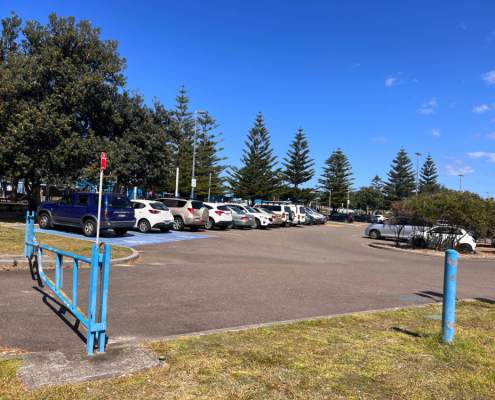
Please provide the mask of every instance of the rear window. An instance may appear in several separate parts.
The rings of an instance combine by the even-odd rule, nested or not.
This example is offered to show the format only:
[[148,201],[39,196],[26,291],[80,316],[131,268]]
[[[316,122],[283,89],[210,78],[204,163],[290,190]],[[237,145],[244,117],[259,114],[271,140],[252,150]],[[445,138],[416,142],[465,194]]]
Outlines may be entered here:
[[213,207],[209,205],[205,204],[203,205],[209,210],[213,209]]
[[197,210],[203,208],[203,203],[199,201],[191,201],[192,208]]
[[305,212],[306,212],[304,207],[299,207],[299,211],[301,214],[305,214]]
[[231,210],[232,210],[239,214],[245,214],[245,212],[242,208],[235,206],[229,206]]
[[163,200],[159,200],[163,203],[168,207],[170,207],[179,208],[184,207],[187,202],[185,200],[173,199],[161,199]]
[[272,205],[270,206],[266,206],[267,209],[275,211],[282,211],[282,209],[280,205]]
[[226,211],[231,211],[229,207],[224,205],[221,205],[217,207],[219,210]]
[[131,208],[130,202],[128,198],[125,196],[111,195],[109,196],[108,197],[108,203],[109,207],[114,208]]
[[150,207],[153,209],[157,210],[161,210],[165,211],[169,209],[162,203],[160,202],[152,202],[154,203],[150,203]]
[[136,209],[141,209],[145,208],[145,204],[143,203],[138,202],[134,202],[133,204],[133,208]]

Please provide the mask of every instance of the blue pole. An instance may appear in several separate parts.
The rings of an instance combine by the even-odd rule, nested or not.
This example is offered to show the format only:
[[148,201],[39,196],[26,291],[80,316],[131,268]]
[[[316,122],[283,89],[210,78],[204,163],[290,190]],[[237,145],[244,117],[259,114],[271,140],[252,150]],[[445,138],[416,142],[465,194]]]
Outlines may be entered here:
[[454,338],[455,314],[456,290],[457,269],[458,261],[458,252],[454,250],[450,249],[445,251],[444,277],[443,296],[442,323],[442,341],[445,343],[451,343]]
[[89,292],[88,315],[88,320],[86,349],[88,355],[93,355],[94,349],[95,336],[96,316],[96,308],[97,294],[98,282],[99,256],[99,247],[94,243],[92,247],[91,260],[91,267],[89,280]]

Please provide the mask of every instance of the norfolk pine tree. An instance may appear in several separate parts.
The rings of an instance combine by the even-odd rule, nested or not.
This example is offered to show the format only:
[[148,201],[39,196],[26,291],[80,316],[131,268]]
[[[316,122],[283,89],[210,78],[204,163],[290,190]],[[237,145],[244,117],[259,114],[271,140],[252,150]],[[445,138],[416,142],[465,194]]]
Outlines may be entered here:
[[293,193],[297,196],[301,185],[309,181],[314,175],[314,162],[309,155],[309,146],[304,132],[302,128],[299,128],[291,144],[283,163],[283,178],[291,187],[295,193]]
[[388,181],[385,186],[385,190],[388,202],[389,201],[401,200],[408,197],[414,192],[416,184],[415,183],[415,177],[412,163],[405,150],[402,147],[397,154],[396,158],[392,162],[392,164],[388,173]]
[[419,183],[419,193],[434,193],[438,191],[440,187],[438,183],[438,175],[436,166],[434,160],[429,153],[421,169]]
[[256,198],[269,198],[276,191],[279,181],[278,177],[279,173],[276,169],[276,158],[271,147],[270,136],[268,131],[262,114],[258,113],[256,117],[254,125],[250,130],[247,136],[241,160],[242,165],[240,168],[232,167],[228,178],[228,182],[234,195],[239,197],[248,198],[252,200]]
[[351,165],[348,159],[339,147],[325,162],[323,172],[319,181],[320,186],[323,192],[323,196],[328,200],[331,192],[332,207],[338,207],[342,204],[346,204],[348,193],[351,189],[353,180],[353,175]]

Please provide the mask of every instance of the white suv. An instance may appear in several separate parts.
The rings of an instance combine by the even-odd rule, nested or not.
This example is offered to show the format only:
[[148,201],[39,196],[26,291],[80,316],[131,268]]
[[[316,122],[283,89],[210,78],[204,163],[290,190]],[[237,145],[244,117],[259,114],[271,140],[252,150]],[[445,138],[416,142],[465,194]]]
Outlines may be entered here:
[[230,209],[223,204],[207,203],[205,201],[204,205],[208,210],[209,216],[208,221],[205,226],[206,229],[210,230],[214,228],[214,227],[218,227],[223,230],[227,228],[232,225],[233,221],[232,213]]
[[133,207],[136,221],[135,227],[142,233],[146,233],[150,231],[154,228],[160,229],[163,232],[167,232],[173,227],[174,219],[172,214],[168,208],[162,203],[157,201],[143,200],[131,200],[132,206]]

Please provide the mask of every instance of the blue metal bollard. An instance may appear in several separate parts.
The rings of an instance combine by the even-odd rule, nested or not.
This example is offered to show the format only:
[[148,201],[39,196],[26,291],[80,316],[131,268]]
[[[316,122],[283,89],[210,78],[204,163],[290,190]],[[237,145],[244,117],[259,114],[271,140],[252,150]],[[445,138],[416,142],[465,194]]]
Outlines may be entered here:
[[442,341],[445,343],[451,343],[454,338],[455,316],[456,290],[457,269],[458,261],[458,252],[454,250],[450,249],[445,251],[444,277],[443,298],[442,321]]

